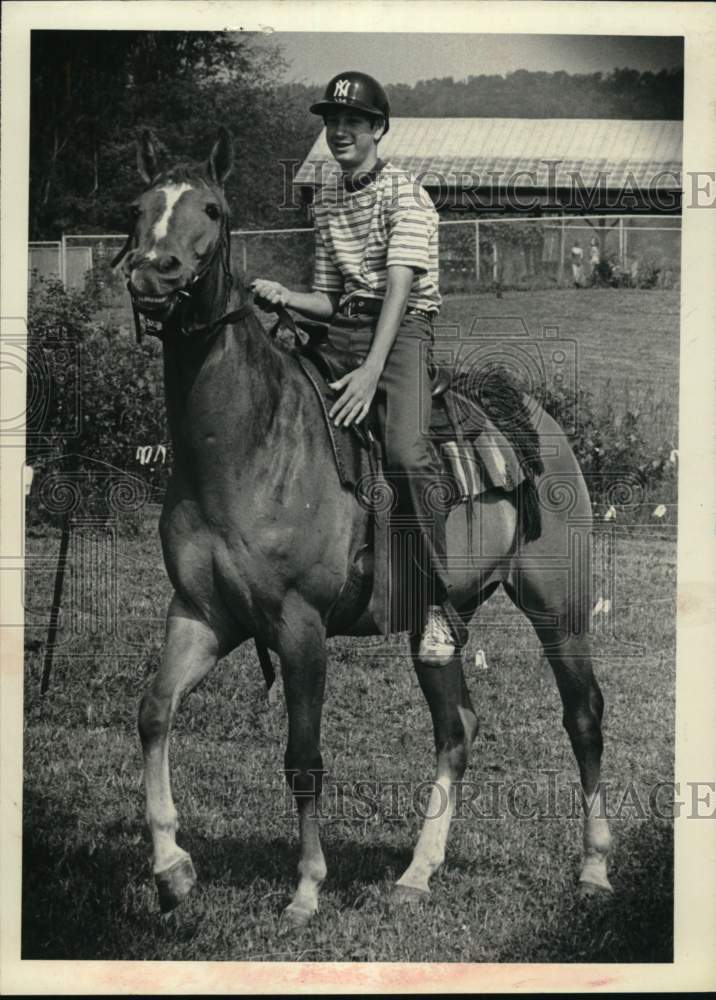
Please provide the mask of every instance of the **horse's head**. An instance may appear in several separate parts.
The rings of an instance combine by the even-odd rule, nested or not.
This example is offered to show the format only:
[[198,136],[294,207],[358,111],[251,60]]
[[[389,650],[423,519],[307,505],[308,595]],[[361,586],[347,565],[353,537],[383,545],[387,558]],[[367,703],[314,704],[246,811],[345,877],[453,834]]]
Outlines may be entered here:
[[153,141],[148,132],[143,133],[138,151],[138,169],[148,188],[131,204],[134,224],[121,265],[128,280],[128,287],[136,309],[148,317],[163,322],[167,320],[181,297],[196,282],[206,274],[228,238],[228,208],[223,191],[223,183],[232,168],[233,157],[231,140],[227,130],[222,127],[206,163],[193,165],[183,164],[167,170],[159,169]]

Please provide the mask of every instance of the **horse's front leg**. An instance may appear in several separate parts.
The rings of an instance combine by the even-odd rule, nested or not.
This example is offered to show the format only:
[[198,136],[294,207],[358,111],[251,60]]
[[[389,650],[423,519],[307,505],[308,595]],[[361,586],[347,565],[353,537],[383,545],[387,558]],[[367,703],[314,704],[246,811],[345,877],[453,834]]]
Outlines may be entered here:
[[177,815],[171,792],[168,750],[170,729],[181,695],[195,687],[216,663],[219,653],[219,643],[215,632],[198,619],[175,594],[168,613],[165,647],[160,667],[149,689],[142,698],[139,713],[139,730],[143,749],[147,815],[153,846],[153,868],[162,913],[171,910],[189,893],[196,880],[196,874],[189,854],[176,844]]
[[325,641],[325,627],[318,613],[298,598],[289,598],[284,603],[278,646],[281,662],[288,716],[288,741],[285,756],[286,778],[295,798],[298,812],[300,844],[299,885],[283,915],[290,927],[304,927],[318,909],[318,893],[327,871],[319,836],[318,805],[322,788],[323,766],[320,750],[320,729],[325,683],[326,656]]
[[422,827],[410,866],[396,883],[391,897],[394,902],[412,901],[424,897],[429,891],[429,879],[444,861],[447,839],[455,805],[456,792],[455,785],[462,779],[467,765],[470,749],[477,732],[477,719],[471,704],[463,674],[461,658],[457,656],[446,666],[439,668],[422,664],[416,654],[420,639],[411,641],[411,650],[418,679],[431,711],[436,745],[436,774]]

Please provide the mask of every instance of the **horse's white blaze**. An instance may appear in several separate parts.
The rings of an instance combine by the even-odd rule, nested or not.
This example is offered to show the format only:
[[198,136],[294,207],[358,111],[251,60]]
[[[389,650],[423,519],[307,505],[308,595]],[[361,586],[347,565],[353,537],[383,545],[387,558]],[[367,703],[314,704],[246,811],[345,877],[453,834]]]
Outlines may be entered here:
[[163,188],[159,189],[165,198],[165,203],[163,212],[153,229],[153,236],[156,243],[167,235],[169,224],[175,205],[181,196],[192,189],[191,185],[182,183],[175,185],[170,185]]

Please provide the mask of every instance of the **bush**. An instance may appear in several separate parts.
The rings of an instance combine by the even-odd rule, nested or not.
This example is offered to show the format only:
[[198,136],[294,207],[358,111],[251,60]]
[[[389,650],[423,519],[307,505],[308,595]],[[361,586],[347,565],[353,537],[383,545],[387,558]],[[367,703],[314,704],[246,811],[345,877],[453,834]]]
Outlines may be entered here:
[[[148,340],[139,348],[130,333],[92,319],[96,303],[94,295],[65,290],[58,280],[39,281],[30,294],[28,313],[28,398],[42,401],[28,416],[28,463],[34,466],[38,477],[33,483],[33,494],[37,499],[34,515],[53,521],[65,511],[61,504],[52,508],[60,482],[80,484],[81,505],[73,511],[73,516],[113,514],[107,505],[109,481],[114,485],[110,499],[117,496],[117,489],[142,493],[139,484],[144,483],[146,497],[156,497],[166,487],[167,467],[156,464],[141,465],[136,456],[138,447],[168,442],[164,403],[160,344]],[[43,484],[44,477],[54,480]]]
[[542,405],[561,426],[574,428],[570,442],[586,480],[595,513],[605,517],[611,508],[632,518],[651,514],[657,501],[675,505],[677,491],[676,442],[668,439],[653,442],[653,414],[636,408],[627,407],[621,414],[608,399],[599,406],[591,392],[580,386],[576,393],[566,392],[561,388],[549,388],[541,400]]

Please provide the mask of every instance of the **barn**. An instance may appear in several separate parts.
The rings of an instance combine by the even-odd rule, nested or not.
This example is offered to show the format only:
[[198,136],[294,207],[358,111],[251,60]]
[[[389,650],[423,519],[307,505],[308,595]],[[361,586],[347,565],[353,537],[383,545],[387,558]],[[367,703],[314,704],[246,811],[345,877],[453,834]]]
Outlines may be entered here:
[[[469,217],[504,215],[520,216],[653,213],[681,214],[682,123],[678,121],[470,118],[395,118],[380,145],[380,156],[418,176],[444,218],[459,213]],[[321,133],[293,179],[304,205],[310,206],[315,189],[338,170]]]

